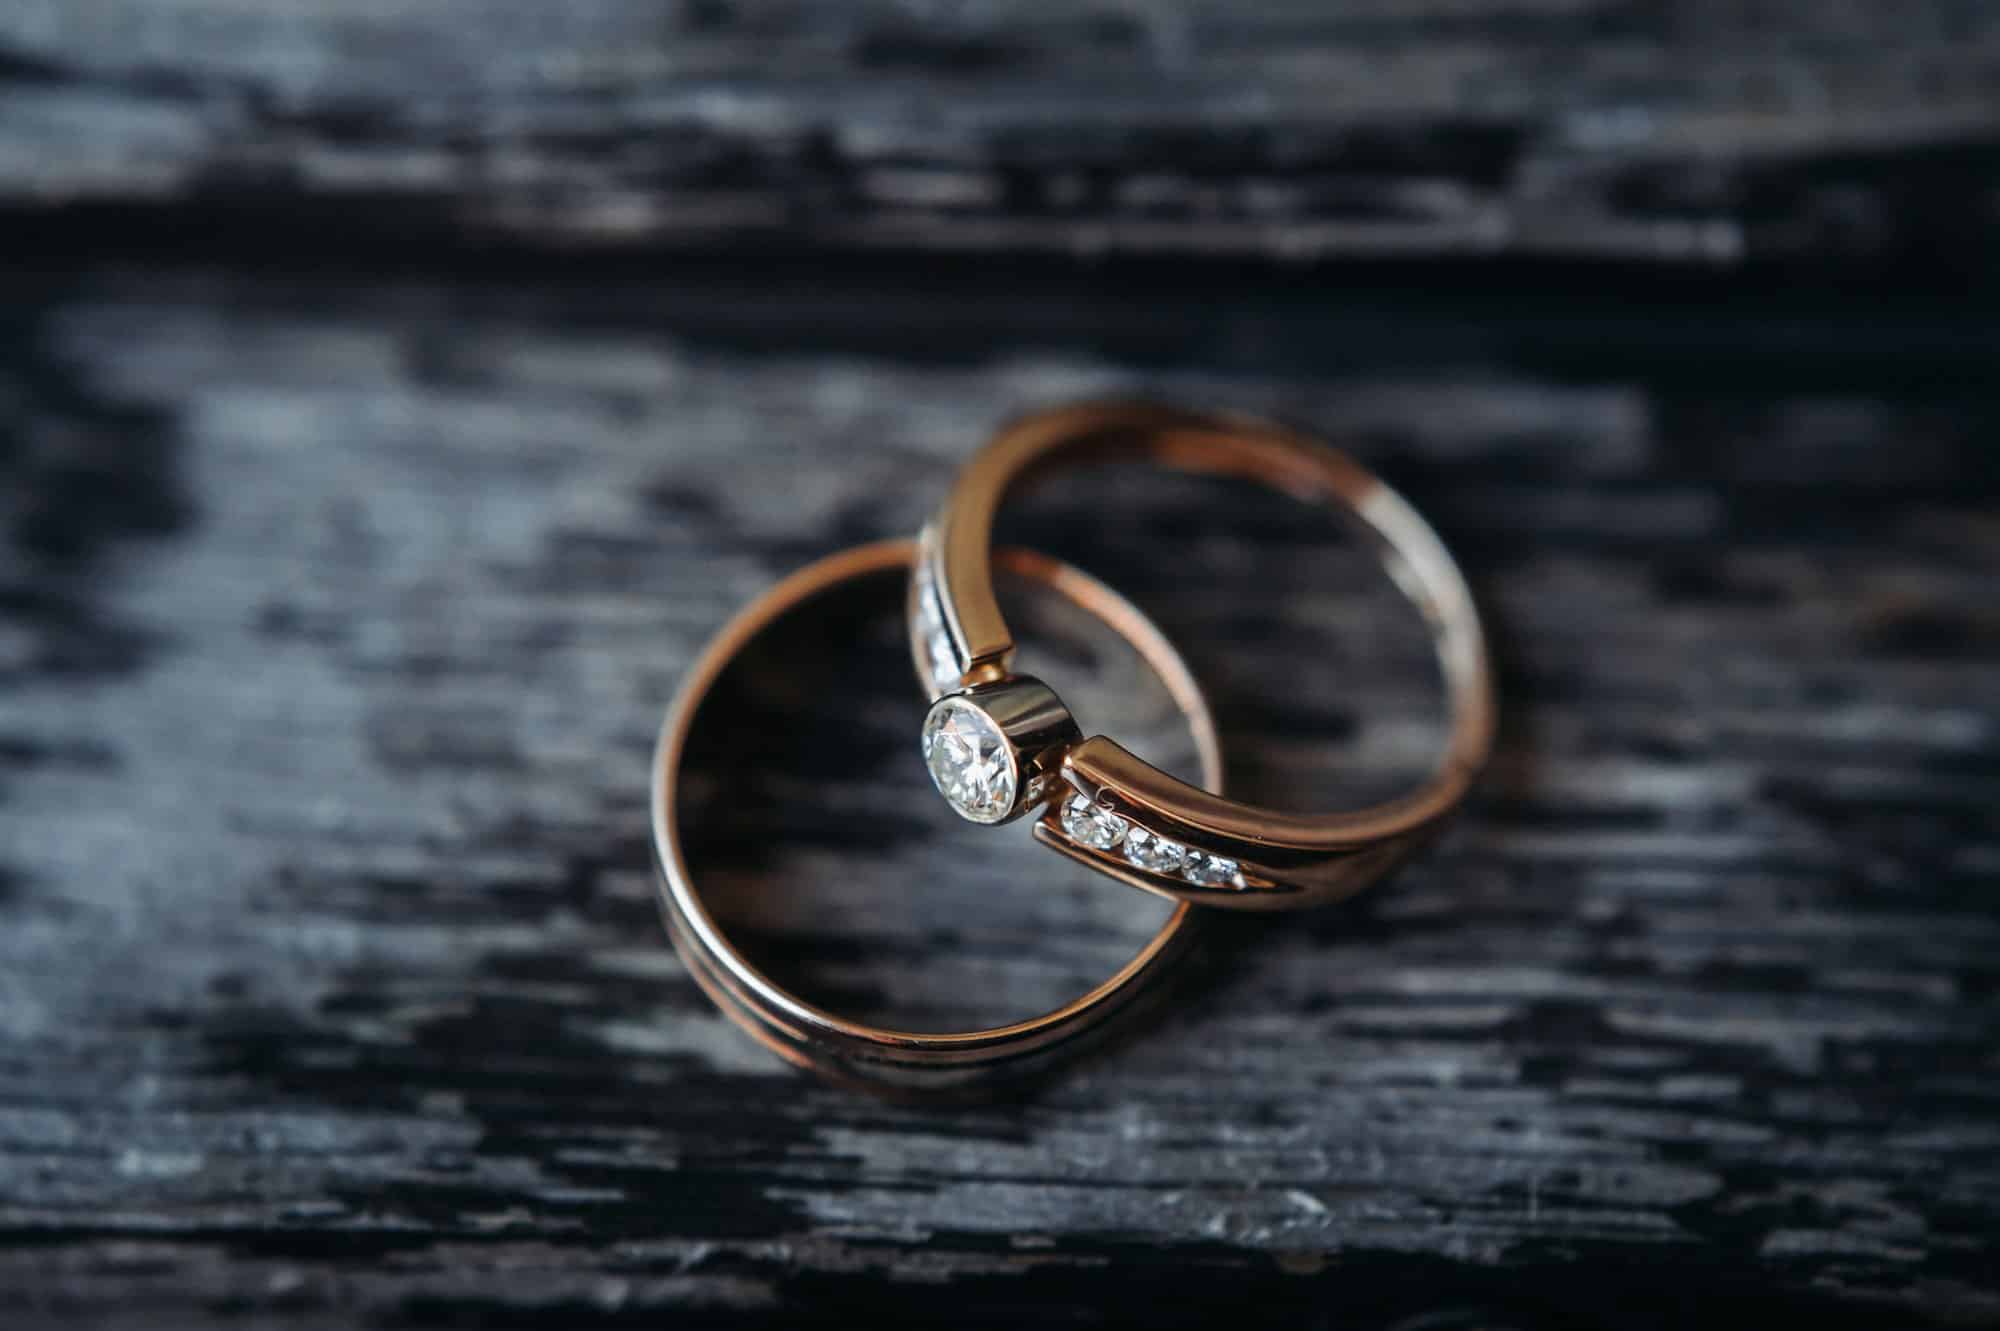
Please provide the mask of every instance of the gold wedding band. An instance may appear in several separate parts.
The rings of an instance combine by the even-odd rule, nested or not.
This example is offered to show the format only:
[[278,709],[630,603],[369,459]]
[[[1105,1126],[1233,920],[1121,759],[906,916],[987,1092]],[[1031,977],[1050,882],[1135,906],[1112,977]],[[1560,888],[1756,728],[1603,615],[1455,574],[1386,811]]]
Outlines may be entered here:
[[[897,1030],[849,1020],[804,1001],[759,971],[729,939],[705,904],[683,848],[679,804],[683,760],[694,719],[725,669],[759,634],[806,603],[846,584],[881,574],[906,574],[916,563],[916,544],[893,540],[851,549],[795,572],[758,598],[718,633],[690,669],[664,719],[654,758],[651,809],[663,913],[671,939],[697,982],[725,1014],[783,1059],[877,1091],[945,1092],[1042,1070],[1110,1029],[1111,1018],[1130,1011],[1188,939],[1192,912],[1178,905],[1150,941],[1116,973],[1073,1001],[1032,1019],[987,1029],[937,1033]],[[994,551],[991,565],[1052,589],[1123,636],[1165,684],[1193,733],[1205,786],[1219,792],[1223,775],[1219,742],[1208,706],[1186,663],[1146,617],[1117,594],[1069,566],[1025,550]]]

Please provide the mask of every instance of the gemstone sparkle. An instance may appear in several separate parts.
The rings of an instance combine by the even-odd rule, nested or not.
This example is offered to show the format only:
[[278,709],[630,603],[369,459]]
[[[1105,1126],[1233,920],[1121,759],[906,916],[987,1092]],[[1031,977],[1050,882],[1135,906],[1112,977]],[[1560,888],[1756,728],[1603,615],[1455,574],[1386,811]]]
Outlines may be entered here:
[[1179,870],[1186,850],[1182,845],[1139,827],[1133,827],[1127,834],[1124,845],[1125,856],[1132,863],[1142,868],[1170,875]]
[[960,672],[955,649],[945,623],[935,583],[927,561],[919,561],[913,576],[913,590],[917,621],[915,631],[922,641],[929,682],[935,695],[950,692],[959,686]]
[[1182,874],[1190,882],[1206,886],[1239,885],[1240,866],[1235,860],[1190,850],[1182,863]]
[[1077,794],[1063,805],[1061,820],[1063,828],[1077,842],[1095,849],[1107,850],[1118,844],[1127,834],[1128,825],[1125,819],[1099,808],[1083,795]]
[[932,708],[923,727],[921,745],[927,768],[937,788],[958,814],[976,823],[1001,822],[1013,809],[1018,780],[1016,760],[1009,744],[994,721],[977,707],[959,698],[947,698]]

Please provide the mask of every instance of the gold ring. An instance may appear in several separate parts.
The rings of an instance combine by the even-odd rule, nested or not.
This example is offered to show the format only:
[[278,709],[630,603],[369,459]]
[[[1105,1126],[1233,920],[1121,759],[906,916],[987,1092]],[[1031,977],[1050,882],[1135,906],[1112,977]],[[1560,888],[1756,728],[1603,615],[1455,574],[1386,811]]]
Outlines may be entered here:
[[[726,666],[760,633],[800,606],[844,584],[886,573],[907,574],[917,560],[915,542],[891,541],[857,547],[803,568],[763,594],[720,631],[692,666],[666,715],[655,751],[651,809],[663,913],[673,943],[701,987],[726,1015],[785,1060],[876,1091],[944,1092],[1040,1070],[1108,1029],[1109,1019],[1128,1010],[1189,938],[1192,911],[1178,906],[1148,943],[1116,973],[1070,1003],[1031,1019],[989,1029],[935,1033],[889,1029],[848,1020],[804,1001],[762,974],[729,940],[704,903],[685,857],[677,808],[683,759],[695,717]],[[994,553],[994,565],[1054,590],[1122,635],[1165,684],[1192,730],[1205,786],[1220,791],[1223,763],[1213,717],[1191,672],[1162,634],[1141,613],[1108,588],[1061,562],[1023,550]]]
[[[1463,798],[1491,749],[1496,713],[1488,654],[1477,610],[1464,578],[1431,527],[1392,489],[1346,456],[1309,437],[1263,420],[1137,403],[1104,403],[1042,411],[1008,425],[964,466],[941,508],[922,534],[907,604],[913,656],[932,702],[921,740],[934,783],[959,815],[979,823],[1003,823],[1043,807],[1033,834],[1056,850],[1133,886],[1187,903],[1248,909],[1302,908],[1342,899],[1383,875],[1433,835]],[[1401,590],[1422,610],[1441,663],[1451,715],[1450,736],[1438,771],[1416,791],[1371,808],[1306,815],[1260,809],[1196,788],[1148,764],[1108,737],[1084,738],[1055,693],[1039,680],[1009,671],[1014,642],[993,595],[990,548],[996,510],[1016,486],[1073,463],[1137,457],[1183,470],[1245,477],[1332,508],[1366,535]]]

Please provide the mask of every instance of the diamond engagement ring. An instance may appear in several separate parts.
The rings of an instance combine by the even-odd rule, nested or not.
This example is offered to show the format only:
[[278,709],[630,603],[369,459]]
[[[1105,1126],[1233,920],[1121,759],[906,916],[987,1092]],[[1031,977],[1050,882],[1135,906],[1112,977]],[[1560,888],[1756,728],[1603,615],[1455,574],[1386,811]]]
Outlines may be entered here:
[[[1187,903],[1250,909],[1290,909],[1336,901],[1375,881],[1432,837],[1464,796],[1491,749],[1496,714],[1487,648],[1474,601],[1455,563],[1428,524],[1388,486],[1344,455],[1306,436],[1263,420],[1132,402],[1093,404],[1039,412],[1008,425],[967,463],[921,540],[908,595],[908,628],[916,670],[933,703],[920,735],[925,761],[938,790],[956,812],[975,823],[997,824],[1040,810],[1033,834],[1044,844],[1128,884]],[[1423,613],[1441,663],[1452,723],[1439,770],[1418,790],[1372,808],[1305,815],[1256,808],[1196,788],[1148,764],[1108,737],[1084,738],[1057,695],[1038,679],[1010,672],[1014,641],[994,598],[990,544],[997,509],[1017,484],[1073,464],[1132,458],[1184,470],[1248,478],[1333,509],[1365,535],[1400,589]]]

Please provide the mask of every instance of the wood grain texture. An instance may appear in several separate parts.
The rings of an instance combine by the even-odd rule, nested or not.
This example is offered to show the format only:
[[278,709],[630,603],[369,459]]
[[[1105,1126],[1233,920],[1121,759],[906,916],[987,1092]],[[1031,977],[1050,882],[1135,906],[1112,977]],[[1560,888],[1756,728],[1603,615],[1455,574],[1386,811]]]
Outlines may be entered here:
[[321,246],[524,245],[647,252],[757,246],[836,255],[913,250],[1283,259],[1486,257],[1616,258],[1698,268],[1772,258],[1840,272],[1861,264],[1993,276],[1997,221],[1990,185],[2000,157],[2000,12],[1984,0],[1748,6],[1643,0],[1382,0],[1337,4],[1178,0],[1174,3],[810,4],[800,0],[433,0],[426,4],[112,0],[19,0],[0,11],[0,219],[59,239],[89,228],[101,245],[179,245],[226,232],[234,248],[267,246],[306,226]]
[[[900,289],[718,271],[649,286],[431,284],[94,271],[10,287],[0,326],[0,1311],[8,1327],[729,1322],[791,1326],[868,1312],[975,1326],[1095,1320],[1431,1327],[1670,1326],[1700,1315],[1835,1327],[2000,1321],[2000,916],[2000,634],[1991,339],[1954,317],[1630,308],[1583,325],[1263,289],[1187,310],[1080,293],[1039,331],[977,275]],[[1341,438],[1433,515],[1487,601],[1502,664],[1503,745],[1480,798],[1441,846],[1353,906],[1294,921],[1224,921],[1180,1005],[1156,1027],[1021,1103],[932,1111],[858,1099],[782,1069],[714,1015],[666,949],[654,914],[643,825],[648,744],[680,667],[742,600],[815,554],[912,528],[987,427],[1026,405],[1126,389],[1277,413]],[[1090,975],[1146,927],[1147,898],[1063,873],[1033,847],[947,825],[899,735],[916,708],[897,665],[840,672],[865,707],[845,738],[880,760],[838,766],[768,722],[733,722],[770,767],[704,825],[719,885],[754,894],[764,940],[845,1001],[948,1018],[1037,1002]],[[1013,515],[1011,531],[1098,570],[1163,619],[1215,693],[1243,787],[1298,799],[1407,774],[1435,739],[1420,633],[1321,523],[1270,505],[1120,475],[1108,515],[1077,530],[1087,491],[1058,486]],[[1054,653],[1044,673],[1073,679],[1090,655]],[[770,705],[813,712],[765,671]]]

